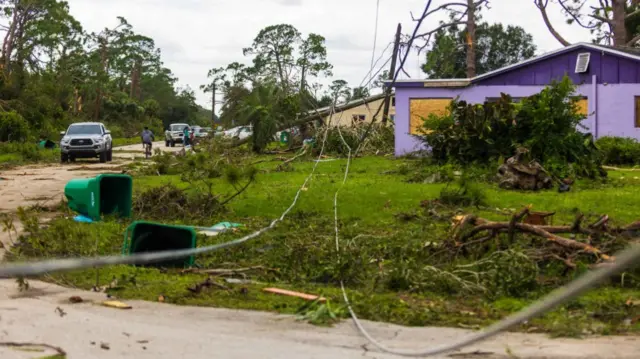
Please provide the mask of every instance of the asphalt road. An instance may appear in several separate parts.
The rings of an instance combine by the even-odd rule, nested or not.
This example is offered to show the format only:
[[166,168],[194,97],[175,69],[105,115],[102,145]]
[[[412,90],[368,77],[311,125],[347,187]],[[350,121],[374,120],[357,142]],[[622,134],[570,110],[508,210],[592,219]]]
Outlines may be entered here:
[[[150,302],[130,301],[131,309],[115,309],[98,305],[107,299],[104,294],[71,290],[42,282],[30,281],[31,289],[20,293],[14,280],[0,280],[0,342],[39,342],[62,348],[70,358],[134,358],[139,359],[178,358],[201,359],[224,358],[299,359],[396,358],[383,354],[372,348],[364,349],[365,340],[358,335],[350,320],[331,328],[315,327],[290,317],[258,312],[195,307],[184,307]],[[443,358],[630,358],[640,358],[640,340],[635,337],[606,337],[581,340],[571,339],[549,339],[541,335],[509,333]],[[410,328],[378,323],[364,322],[375,337],[389,345],[415,349],[447,343],[469,333],[465,330],[449,328]],[[55,353],[51,350],[38,352],[17,350],[0,345],[0,358],[7,359],[37,358]],[[69,298],[75,295],[83,298],[84,303],[70,304]]]

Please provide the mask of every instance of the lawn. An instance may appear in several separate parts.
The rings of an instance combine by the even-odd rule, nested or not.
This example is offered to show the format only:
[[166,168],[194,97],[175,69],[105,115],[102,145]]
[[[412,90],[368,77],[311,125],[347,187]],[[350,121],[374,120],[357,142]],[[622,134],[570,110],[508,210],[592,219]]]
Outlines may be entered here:
[[[607,213],[614,224],[626,224],[638,219],[634,206],[640,199],[640,180],[633,172],[611,171],[607,182],[580,181],[566,194],[552,190],[533,193],[500,190],[493,183],[477,182],[486,195],[488,203],[483,207],[438,209],[439,220],[420,206],[422,201],[436,199],[447,184],[408,182],[413,173],[426,165],[417,160],[397,160],[378,157],[357,158],[351,165],[348,180],[340,192],[338,208],[342,253],[336,253],[333,211],[334,194],[341,186],[346,159],[320,162],[312,179],[302,191],[296,206],[285,220],[268,233],[240,246],[200,256],[196,261],[198,267],[213,269],[248,269],[234,277],[249,279],[253,282],[227,282],[220,276],[211,277],[218,285],[200,290],[194,286],[204,281],[209,275],[169,269],[139,268],[122,266],[52,275],[45,278],[66,285],[88,288],[117,280],[110,292],[122,298],[134,298],[172,303],[296,313],[304,303],[299,299],[267,294],[261,290],[268,286],[325,295],[338,316],[346,316],[338,285],[340,279],[344,280],[357,312],[363,318],[402,324],[471,327],[484,326],[524,307],[556,286],[569,281],[581,272],[582,266],[568,273],[556,263],[543,264],[531,278],[528,264],[510,261],[503,263],[496,260],[493,277],[476,283],[483,291],[468,291],[443,276],[441,272],[453,264],[469,264],[497,253],[529,249],[533,242],[523,235],[507,250],[490,249],[467,257],[443,255],[432,246],[448,240],[451,234],[451,213],[474,213],[487,219],[508,221],[510,216],[501,213],[532,205],[533,210],[556,212],[553,223],[570,225],[579,210],[590,218]],[[638,303],[640,296],[634,272],[624,276],[562,308],[521,326],[519,330],[547,332],[557,335],[578,336],[591,333],[608,334],[634,333],[640,331]],[[233,239],[267,225],[287,208],[315,164],[311,159],[294,163],[288,170],[278,170],[279,162],[265,156],[251,159],[259,170],[255,183],[228,204],[227,210],[206,218],[198,218],[198,223],[211,225],[223,221],[242,222],[246,226],[236,233],[197,238],[201,246]],[[27,257],[48,257],[120,253],[126,221],[109,220],[94,224],[78,224],[66,219],[57,219],[46,229],[35,230],[20,254]],[[138,195],[149,189],[170,183],[184,189],[191,188],[179,175],[134,176],[134,193]],[[233,193],[233,188],[223,180],[214,180],[216,194]],[[136,213],[136,219],[154,219]],[[168,213],[165,220],[178,223]],[[532,246],[546,246],[541,240]]]

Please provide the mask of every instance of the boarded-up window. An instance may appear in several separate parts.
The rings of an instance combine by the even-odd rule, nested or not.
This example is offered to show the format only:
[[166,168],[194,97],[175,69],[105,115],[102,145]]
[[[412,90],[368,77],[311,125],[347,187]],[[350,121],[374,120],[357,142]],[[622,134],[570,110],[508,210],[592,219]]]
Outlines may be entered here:
[[635,126],[636,128],[640,128],[640,96],[635,96]]
[[430,114],[439,115],[445,114],[453,98],[432,98],[428,99],[424,98],[421,99],[417,98],[410,100],[410,134],[420,134],[420,128],[422,128],[424,123],[423,118],[428,118]]
[[589,114],[588,107],[588,99],[585,97],[580,97],[576,103],[578,108],[578,113],[586,118]]

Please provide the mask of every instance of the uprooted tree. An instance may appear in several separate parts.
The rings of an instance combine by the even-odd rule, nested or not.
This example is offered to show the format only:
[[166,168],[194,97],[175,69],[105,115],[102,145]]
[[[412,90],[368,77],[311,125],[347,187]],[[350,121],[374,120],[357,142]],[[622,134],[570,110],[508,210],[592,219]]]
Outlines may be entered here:
[[575,87],[566,75],[561,81],[554,82],[539,93],[525,98],[519,103],[514,103],[509,95],[504,94],[495,102],[486,102],[482,104],[469,104],[463,101],[453,100],[445,116],[431,115],[425,119],[421,135],[417,136],[420,140],[430,147],[432,158],[439,163],[451,162],[464,165],[477,164],[503,163],[505,158],[511,157],[517,148],[527,148],[530,159],[538,161],[549,173],[561,178],[573,176],[590,177],[605,176],[606,172],[601,167],[601,154],[593,143],[591,134],[578,131],[584,116],[579,113],[575,93]]

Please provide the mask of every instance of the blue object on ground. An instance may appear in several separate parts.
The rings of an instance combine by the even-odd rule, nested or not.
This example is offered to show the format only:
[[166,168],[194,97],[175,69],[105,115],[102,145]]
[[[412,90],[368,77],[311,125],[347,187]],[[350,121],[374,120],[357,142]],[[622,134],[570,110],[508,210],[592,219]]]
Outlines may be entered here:
[[91,223],[95,222],[89,217],[82,215],[78,215],[72,218],[77,222],[86,223]]

